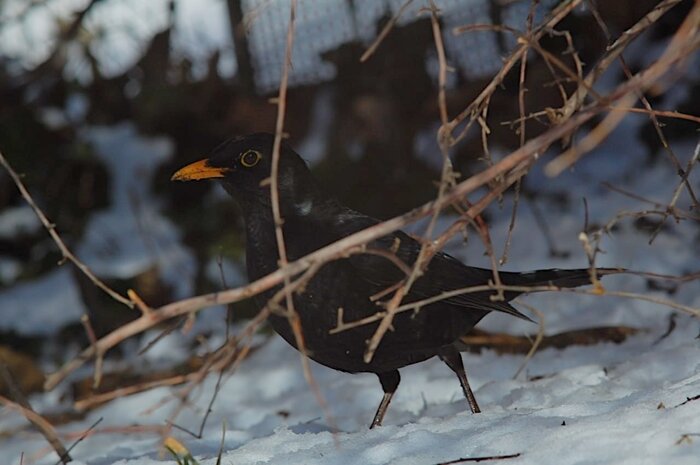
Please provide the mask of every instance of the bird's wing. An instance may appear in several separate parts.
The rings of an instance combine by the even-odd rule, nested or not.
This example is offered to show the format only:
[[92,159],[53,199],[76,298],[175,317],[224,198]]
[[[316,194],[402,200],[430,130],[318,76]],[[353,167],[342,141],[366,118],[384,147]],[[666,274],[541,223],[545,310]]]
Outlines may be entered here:
[[[418,241],[401,231],[397,231],[367,244],[368,253],[356,254],[349,257],[348,262],[357,270],[358,275],[381,291],[396,285],[406,278],[406,272],[414,265],[421,247]],[[449,255],[439,252],[433,257],[424,273],[413,284],[404,302],[413,302],[437,296],[445,292],[486,284],[493,279],[491,270],[467,266]],[[491,301],[492,291],[467,292],[447,297],[440,301],[458,307],[483,311],[498,311],[528,320],[531,320],[505,301]],[[378,220],[351,211],[336,221],[337,232],[343,237],[378,223]],[[507,293],[506,300],[510,300],[515,297],[515,293]],[[386,257],[387,252],[395,257],[394,261]],[[372,252],[378,249],[382,254]],[[389,292],[388,297],[394,294]]]

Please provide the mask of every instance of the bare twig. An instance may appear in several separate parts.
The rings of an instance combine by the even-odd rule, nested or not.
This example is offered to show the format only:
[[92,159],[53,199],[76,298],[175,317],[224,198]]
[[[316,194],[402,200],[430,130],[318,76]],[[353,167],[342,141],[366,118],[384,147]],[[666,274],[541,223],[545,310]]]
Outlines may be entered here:
[[138,309],[144,314],[149,314],[152,310],[143,300],[134,289],[130,289],[126,292],[128,296]]
[[[272,157],[270,182],[272,211],[275,225],[275,233],[279,257],[279,266],[284,267],[288,265],[286,248],[283,231],[283,220],[280,210],[278,182],[280,149],[282,141],[285,115],[289,70],[291,66],[294,37],[294,30],[297,1],[292,0],[290,8],[290,21],[287,33],[285,56],[277,101],[278,108]],[[286,310],[286,316],[294,335],[297,347],[301,355],[301,359],[304,375],[308,384],[312,388],[317,400],[323,409],[329,421],[332,422],[322,394],[312,375],[307,354],[300,318],[294,307],[293,297],[290,288],[290,276],[284,276],[284,283]]]
[[24,406],[12,401],[4,396],[0,395],[0,403],[8,408],[19,412],[31,423],[37,428],[54,450],[63,464],[67,464],[72,460],[68,452],[61,442],[53,426],[44,418],[33,410],[29,405]]
[[99,387],[101,382],[103,371],[103,353],[96,349],[97,339],[92,325],[88,315],[82,315],[80,320],[85,330],[91,345],[95,350],[96,355],[95,360],[95,368],[93,378],[93,390]]
[[[621,112],[610,112],[603,121],[590,130],[584,137],[573,146],[559,155],[559,157],[548,164],[546,168],[546,174],[553,176],[560,174],[564,169],[570,166],[574,163],[583,155],[591,151],[607,138],[626,116],[626,114]],[[637,100],[637,96],[632,93],[628,93],[621,102],[623,106],[630,106]]]
[[154,381],[140,383],[120,388],[107,392],[91,395],[90,397],[74,402],[73,407],[78,411],[85,411],[117,398],[121,398],[158,387],[179,385],[195,378],[195,374],[192,373],[187,375],[178,375],[167,378]]
[[400,8],[394,16],[389,20],[375,40],[367,49],[360,58],[360,62],[364,63],[366,61],[374,54],[379,46],[382,42],[388,35],[398,20],[413,0],[406,0],[404,4]]
[[522,453],[514,453],[516,454],[500,455],[486,456],[474,457],[460,458],[452,460],[445,462],[441,462],[435,465],[453,465],[463,463],[481,462],[490,461],[505,460],[520,457]]
[[[506,58],[501,68],[498,72],[481,92],[463,111],[450,121],[449,126],[450,133],[466,119],[470,116],[470,120],[454,139],[455,144],[466,136],[467,132],[477,115],[479,115],[487,104],[491,96],[496,91],[515,64],[527,53],[530,47],[529,43],[530,42],[539,40],[545,32],[552,29],[560,22],[569,15],[569,13],[581,4],[583,0],[571,0],[573,1],[560,3],[550,14],[543,24],[536,28],[531,35],[529,42],[520,43],[518,48]],[[454,28],[452,34],[461,34],[465,30],[462,28]]]
[[622,107],[619,103],[609,107],[609,111],[621,111],[629,113],[641,113],[658,116],[690,121],[700,124],[700,116],[693,115],[679,112],[675,110],[657,110],[650,108]]
[[[655,129],[658,137],[663,147],[668,154],[676,172],[681,173],[683,172],[679,161],[669,143],[659,122],[656,114],[653,110],[651,104],[644,94],[640,92],[637,92],[637,98],[642,102]],[[627,78],[631,78],[633,73],[628,66],[624,57],[620,54],[619,59],[622,68]],[[686,177],[686,186],[691,193],[693,191]],[[657,231],[659,231],[664,222],[661,222]]]
[[[595,288],[591,289],[564,288],[553,285],[523,286],[517,286],[503,285],[498,287],[491,283],[477,286],[473,286],[447,291],[431,297],[401,305],[395,310],[394,315],[408,311],[415,311],[431,304],[457,296],[466,294],[490,292],[500,290],[506,292],[510,291],[524,293],[551,291],[588,295],[621,297],[648,302],[676,309],[700,319],[700,309],[666,299],[654,297],[642,294],[623,291],[614,291],[605,289],[601,292]],[[386,316],[386,312],[379,312],[373,315],[351,322],[344,322],[334,329],[330,332],[335,333],[370,324],[380,320]]]
[[545,314],[536,308],[522,302],[517,302],[538,316],[538,331],[535,339],[521,364],[513,376],[513,379],[517,379],[520,374],[525,368],[536,352],[544,339],[545,325]]
[[681,176],[681,180],[673,193],[672,198],[666,209],[666,213],[651,237],[649,243],[651,243],[661,230],[661,228],[667,219],[669,215],[673,215],[676,209],[675,207],[684,186],[686,188],[694,203],[696,209],[700,206],[691,186],[688,180],[690,173],[696,164],[700,156],[700,141],[697,142],[693,155],[688,162],[685,170],[678,168],[679,175]]
[[[647,69],[631,77],[619,90],[626,88],[623,95],[619,95],[617,99],[627,103],[621,106],[630,106],[636,99],[635,92],[644,91],[665,74],[677,63],[693,53],[700,45],[700,5],[696,4],[676,33],[661,57]],[[561,117],[564,118],[573,113],[582,103],[588,89],[600,75],[622,52],[627,44],[657,20],[669,9],[677,4],[680,0],[665,0],[627,31],[611,46],[603,59],[588,75],[567,103],[561,110]],[[555,176],[571,165],[585,153],[593,148],[620,123],[621,117],[610,114],[588,137],[547,164],[545,168],[546,175]]]
[[[519,136],[520,146],[524,146],[526,139],[525,100],[525,96],[526,90],[525,83],[528,54],[526,50],[520,61],[520,65],[518,96],[518,104],[520,120],[519,129]],[[505,242],[502,254],[499,260],[499,265],[502,266],[507,262],[510,245],[512,240],[519,203],[522,180],[519,179],[515,184],[513,204],[511,213],[511,217]],[[539,0],[532,0],[526,23],[526,35],[531,36],[534,16]]]
[[[67,451],[69,453],[81,442],[86,439],[95,428],[104,420],[102,416],[95,421],[84,431],[80,435],[68,448]],[[61,463],[60,459],[56,464]]]
[[[364,355],[365,362],[369,363],[372,359],[376,350],[384,335],[391,327],[395,311],[399,306],[403,298],[407,295],[415,281],[422,275],[423,271],[435,253],[430,242],[440,211],[434,210],[424,236],[426,240],[421,243],[421,247],[410,274],[403,285],[398,288],[388,303],[382,318],[374,333],[368,342]],[[445,54],[438,17],[438,10],[433,1],[430,0],[430,9],[432,30],[440,67],[439,74],[439,84],[438,105],[440,112],[442,124],[437,135],[443,159],[442,172],[436,202],[444,198],[449,186],[454,183],[454,175],[448,152],[449,142],[447,138],[448,133],[444,131],[448,118],[446,103],[445,89],[447,66]]]
[[618,186],[615,186],[607,182],[602,182],[601,186],[636,200],[653,205],[656,209],[663,209],[670,210],[670,214],[676,218],[692,219],[693,220],[700,221],[700,215],[694,215],[678,208],[675,206],[669,206],[657,201],[645,197],[639,194],[629,191]]
[[0,162],[7,171],[24,199],[31,207],[62,253],[63,258],[62,262],[66,260],[70,261],[99,288],[115,300],[131,308],[134,306],[133,302],[111,289],[106,284],[93,274],[91,270],[70,251],[56,231],[55,225],[51,223],[35,202],[22,182],[20,177],[14,170],[0,151]]
[[686,397],[686,400],[674,406],[673,407],[673,408],[677,408],[679,407],[695,401],[700,400],[700,395],[696,395],[691,397]]
[[668,10],[672,8],[683,0],[664,0],[640,20],[627,30],[611,45],[607,49],[606,53],[589,73],[573,94],[565,106],[560,111],[560,118],[566,118],[571,115],[583,104],[589,89],[591,89],[594,83],[622,53],[630,42],[635,39],[650,26],[665,14]]

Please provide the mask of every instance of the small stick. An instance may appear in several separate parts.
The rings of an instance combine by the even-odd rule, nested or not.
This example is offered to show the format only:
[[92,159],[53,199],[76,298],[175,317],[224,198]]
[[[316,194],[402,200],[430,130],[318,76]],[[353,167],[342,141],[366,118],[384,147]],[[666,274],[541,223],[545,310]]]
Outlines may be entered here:
[[360,58],[360,62],[363,63],[369,59],[375,52],[381,43],[388,35],[398,20],[402,15],[406,9],[412,2],[414,0],[406,0],[404,4],[400,8],[397,12],[389,21],[384,27],[373,43],[367,49]]
[[134,289],[128,289],[127,294],[130,299],[143,314],[146,315],[151,314],[152,310],[143,300],[137,293]]
[[[285,55],[277,102],[278,107],[272,157],[270,181],[272,210],[275,226],[275,233],[279,257],[279,266],[284,267],[288,265],[285,241],[282,226],[284,221],[281,216],[279,194],[279,165],[280,151],[283,134],[289,71],[291,65],[297,0],[292,0],[290,8],[290,21],[287,33]],[[304,376],[307,382],[312,389],[319,404],[325,413],[329,423],[333,423],[324,398],[312,374],[310,367],[300,319],[298,314],[294,307],[292,292],[290,288],[290,275],[283,278],[286,304],[286,315],[293,332],[296,344],[300,353]]]
[[441,462],[435,465],[452,465],[461,463],[490,461],[503,460],[520,457],[522,453],[515,453],[515,454],[475,457],[460,458],[452,460],[445,462]]
[[61,463],[66,464],[73,460],[61,442],[53,426],[43,417],[34,411],[29,405],[23,406],[1,395],[0,396],[0,403],[6,407],[18,411],[32,424],[37,428],[54,450],[59,457]]
[[62,253],[63,259],[60,263],[65,260],[70,261],[99,288],[115,300],[131,308],[134,306],[133,302],[111,289],[102,281],[81,261],[70,251],[56,231],[55,225],[51,223],[43,212],[35,202],[22,182],[20,177],[14,170],[0,151],[0,162],[7,171],[24,199],[31,207]]
[[97,339],[93,327],[87,314],[81,316],[80,320],[85,330],[92,348],[94,349],[96,356],[95,368],[93,378],[93,389],[97,389],[100,385],[103,372],[102,368],[103,366],[103,353],[97,349]]
[[519,301],[517,302],[538,316],[538,331],[535,339],[530,349],[519,367],[514,374],[512,379],[517,379],[520,374],[525,368],[536,352],[544,339],[545,325],[545,317],[544,313],[534,307]]

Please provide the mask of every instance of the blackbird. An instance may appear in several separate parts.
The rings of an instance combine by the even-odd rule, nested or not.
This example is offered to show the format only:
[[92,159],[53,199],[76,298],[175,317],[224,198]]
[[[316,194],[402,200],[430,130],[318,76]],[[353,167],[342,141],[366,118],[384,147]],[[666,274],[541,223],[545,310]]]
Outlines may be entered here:
[[[362,359],[369,341],[376,329],[378,321],[337,332],[339,308],[343,310],[343,321],[352,322],[376,314],[391,296],[394,288],[406,278],[406,270],[414,264],[421,246],[419,242],[402,231],[395,231],[368,244],[368,248],[384,250],[381,254],[356,254],[326,263],[292,299],[298,313],[308,356],[320,364],[348,373],[369,372],[378,375],[384,394],[370,427],[381,425],[389,403],[400,382],[399,369],[437,356],[457,375],[472,412],[481,412],[469,385],[461,357],[455,343],[491,311],[505,313],[530,320],[507,302],[523,292],[505,292],[504,300],[492,300],[493,291],[457,294],[414,310],[398,313],[368,363]],[[247,272],[252,282],[278,269],[278,254],[269,183],[274,136],[265,132],[228,140],[215,148],[207,158],[184,167],[172,175],[172,180],[184,181],[214,178],[222,182],[224,188],[239,203],[244,216],[247,236],[246,253]],[[278,185],[283,234],[288,259],[292,261],[354,233],[381,222],[347,207],[321,190],[302,158],[287,143],[282,143],[279,158]],[[457,289],[487,284],[493,277],[492,270],[467,266],[446,253],[437,253],[403,299],[403,305]],[[548,269],[522,273],[500,271],[502,284],[514,286],[553,285],[559,287],[574,287],[590,284],[589,269]],[[286,317],[273,314],[268,318],[274,330],[293,346],[297,347],[294,334]],[[255,297],[256,304],[263,307],[280,287],[276,287]],[[598,269],[598,276],[613,273],[618,270]]]

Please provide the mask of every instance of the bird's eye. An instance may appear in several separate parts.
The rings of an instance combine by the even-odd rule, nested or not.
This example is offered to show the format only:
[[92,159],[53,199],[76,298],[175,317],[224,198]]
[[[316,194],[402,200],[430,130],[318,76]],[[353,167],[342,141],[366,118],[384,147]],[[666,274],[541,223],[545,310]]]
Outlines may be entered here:
[[262,157],[261,153],[257,151],[250,149],[252,150],[248,150],[241,155],[240,160],[241,165],[247,168],[253,167],[259,162]]

